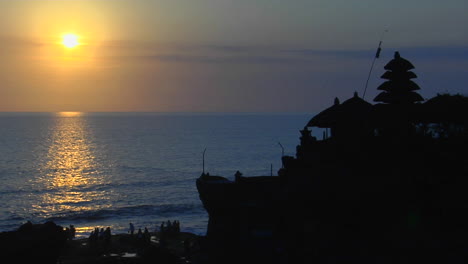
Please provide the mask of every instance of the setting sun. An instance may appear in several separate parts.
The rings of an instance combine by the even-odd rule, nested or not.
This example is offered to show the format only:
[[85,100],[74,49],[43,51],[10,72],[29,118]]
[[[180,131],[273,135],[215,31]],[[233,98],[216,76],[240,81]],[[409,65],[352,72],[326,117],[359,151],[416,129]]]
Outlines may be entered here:
[[62,36],[62,43],[65,47],[69,48],[73,48],[79,45],[78,36],[74,34],[66,34]]

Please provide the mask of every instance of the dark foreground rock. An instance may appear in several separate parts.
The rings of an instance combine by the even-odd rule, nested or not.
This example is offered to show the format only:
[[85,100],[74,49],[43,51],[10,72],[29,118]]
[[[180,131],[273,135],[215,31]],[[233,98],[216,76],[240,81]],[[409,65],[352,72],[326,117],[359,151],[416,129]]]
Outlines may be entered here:
[[47,222],[43,224],[33,224],[29,222],[20,227],[17,231],[6,232],[0,233],[0,247],[4,253],[4,257],[12,260],[16,263],[27,263],[33,261],[39,263],[56,263],[66,243],[66,234],[63,228],[52,222]]
[[184,232],[160,234],[162,233],[152,233],[150,238],[143,239],[136,235],[122,234],[113,235],[108,239],[72,239],[64,228],[52,222],[47,222],[43,224],[34,224],[28,222],[15,231],[5,232],[0,233],[0,247],[5,257],[15,263],[59,263],[63,264],[100,263],[132,263],[137,264],[144,263],[179,264],[200,263],[200,243],[204,238],[193,234]]
[[65,264],[90,263],[132,263],[136,264],[145,263],[175,264],[184,263],[198,263],[199,255],[199,242],[202,237],[189,233],[182,232],[168,235],[163,238],[160,233],[152,233],[150,241],[139,238],[137,235],[123,234],[112,235],[110,241],[100,240],[94,241],[87,239],[79,239],[67,241],[66,245],[59,258],[59,263]]

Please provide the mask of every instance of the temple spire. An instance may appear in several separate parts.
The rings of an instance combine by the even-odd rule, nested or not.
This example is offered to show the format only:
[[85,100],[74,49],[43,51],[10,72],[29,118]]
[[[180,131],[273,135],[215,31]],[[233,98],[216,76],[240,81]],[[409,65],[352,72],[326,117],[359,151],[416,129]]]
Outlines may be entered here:
[[381,84],[377,89],[383,91],[375,97],[373,101],[391,104],[412,104],[419,101],[424,101],[424,99],[417,93],[413,91],[418,90],[421,88],[414,82],[410,80],[418,77],[410,70],[414,68],[413,64],[407,60],[401,57],[400,53],[396,51],[392,60],[383,68],[387,70],[381,77],[383,79],[387,79],[387,81]]

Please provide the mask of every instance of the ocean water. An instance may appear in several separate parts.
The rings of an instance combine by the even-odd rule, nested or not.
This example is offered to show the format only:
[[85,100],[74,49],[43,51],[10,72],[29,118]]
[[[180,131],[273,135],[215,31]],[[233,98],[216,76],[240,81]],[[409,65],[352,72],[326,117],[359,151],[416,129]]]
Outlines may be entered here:
[[78,236],[85,237],[95,227],[111,227],[114,233],[126,233],[130,221],[138,228],[148,227],[152,231],[163,221],[179,219],[182,231],[205,235],[208,220],[208,216],[199,199],[194,180],[202,173],[202,152],[206,147],[205,170],[212,175],[221,175],[231,179],[238,169],[246,176],[271,175],[271,165],[275,176],[280,167],[282,150],[278,142],[283,146],[286,155],[294,155],[296,146],[299,142],[300,131],[312,116],[308,114],[203,114],[113,113],[0,113],[0,231],[12,231],[27,221],[41,223],[51,220],[63,226],[75,225]]

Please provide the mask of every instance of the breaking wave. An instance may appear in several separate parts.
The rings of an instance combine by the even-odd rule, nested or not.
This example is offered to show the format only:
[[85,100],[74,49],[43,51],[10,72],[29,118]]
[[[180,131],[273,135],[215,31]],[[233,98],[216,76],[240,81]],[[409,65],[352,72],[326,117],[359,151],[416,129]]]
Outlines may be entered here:
[[196,214],[205,212],[201,204],[164,204],[162,205],[144,205],[130,206],[118,208],[111,208],[95,210],[62,213],[58,215],[47,218],[46,221],[58,221],[62,222],[67,221],[75,222],[95,220],[110,219],[117,217],[121,218],[124,217],[157,217],[155,218],[164,217],[172,217],[184,214]]

